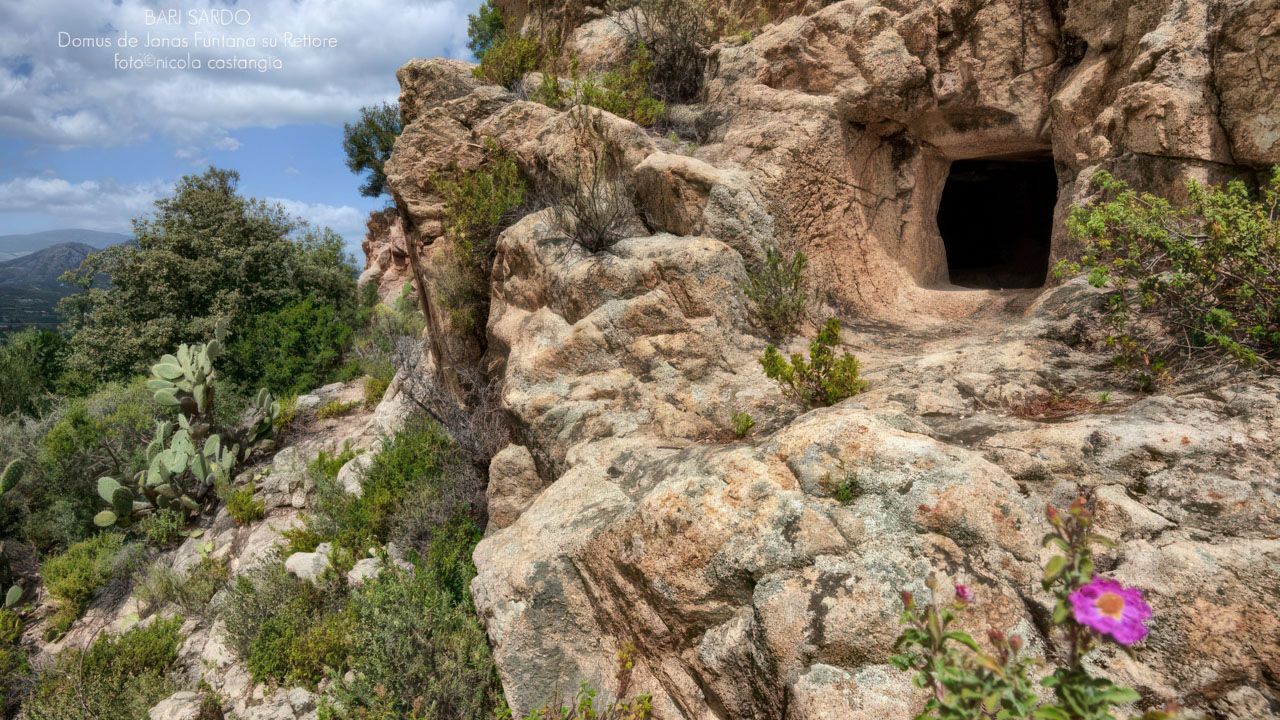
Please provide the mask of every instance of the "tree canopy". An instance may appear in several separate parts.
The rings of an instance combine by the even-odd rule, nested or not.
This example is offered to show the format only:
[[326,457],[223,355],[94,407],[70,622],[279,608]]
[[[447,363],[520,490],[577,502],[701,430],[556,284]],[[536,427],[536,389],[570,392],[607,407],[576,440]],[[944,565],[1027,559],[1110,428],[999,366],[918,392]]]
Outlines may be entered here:
[[344,124],[343,148],[347,156],[346,165],[351,172],[358,174],[364,172],[368,173],[365,183],[360,187],[361,194],[370,197],[377,197],[386,192],[386,177],[383,170],[384,164],[389,158],[396,139],[401,131],[400,113],[398,103],[383,103],[379,105],[362,107],[360,111],[360,118],[357,122]]
[[[135,243],[113,247],[88,257],[79,269],[65,276],[84,290],[64,300],[61,308],[67,320],[71,349],[66,365],[73,383],[87,388],[105,381],[128,377],[180,343],[201,341],[212,336],[218,320],[228,320],[233,334],[258,315],[274,311],[307,298],[339,308],[355,307],[355,269],[338,235],[327,228],[315,229],[290,215],[279,205],[242,196],[237,190],[239,175],[235,171],[212,168],[201,174],[184,176],[176,185],[173,196],[158,200],[155,213],[134,220]],[[101,272],[111,280],[106,287],[94,287],[91,280]]]

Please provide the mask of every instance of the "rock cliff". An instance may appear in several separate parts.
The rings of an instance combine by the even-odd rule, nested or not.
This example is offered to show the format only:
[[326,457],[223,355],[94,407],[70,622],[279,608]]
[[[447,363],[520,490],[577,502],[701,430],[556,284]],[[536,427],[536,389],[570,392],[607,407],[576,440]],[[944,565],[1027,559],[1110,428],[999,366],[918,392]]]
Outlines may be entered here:
[[[967,620],[975,630],[1017,628],[1040,654],[1062,652],[1045,632],[1052,600],[1039,590],[1041,509],[1087,491],[1097,503],[1103,531],[1124,541],[1101,561],[1108,573],[1147,589],[1157,618],[1140,660],[1106,653],[1096,669],[1140,690],[1145,708],[1173,701],[1215,718],[1274,717],[1280,704],[1280,486],[1280,381],[1244,373],[1186,382],[1146,396],[1118,389],[1088,330],[1099,296],[1080,282],[1026,291],[954,286],[937,216],[951,167],[962,160],[1037,160],[1051,164],[1057,186],[1047,261],[1072,254],[1064,217],[1103,168],[1143,189],[1176,195],[1186,179],[1253,178],[1280,159],[1280,5],[1276,0],[1072,0],[846,0],[820,8],[787,8],[750,40],[716,44],[708,59],[705,113],[717,119],[706,143],[693,148],[597,110],[631,179],[642,229],[604,253],[591,253],[556,233],[548,210],[530,212],[499,236],[483,333],[465,332],[442,310],[435,275],[452,252],[436,174],[480,165],[486,141],[507,150],[531,178],[564,179],[575,148],[570,116],[474,78],[465,62],[415,59],[399,71],[404,130],[385,169],[398,208],[370,235],[368,276],[386,292],[418,273],[429,320],[427,373],[480,364],[502,388],[502,405],[516,440],[490,466],[490,531],[475,553],[474,599],[491,639],[508,700],[520,712],[583,680],[616,692],[612,660],[623,646],[635,647],[631,690],[652,693],[657,718],[906,718],[919,706],[907,675],[888,667],[902,588],[922,593],[931,572],[961,578],[983,595],[985,614]],[[741,290],[746,271],[774,243],[802,248],[870,383],[868,391],[828,409],[804,412],[785,398],[756,362],[766,344],[749,320]],[[598,8],[581,16],[576,37],[608,56],[607,14]],[[741,441],[728,430],[734,412],[749,412],[759,426]]]

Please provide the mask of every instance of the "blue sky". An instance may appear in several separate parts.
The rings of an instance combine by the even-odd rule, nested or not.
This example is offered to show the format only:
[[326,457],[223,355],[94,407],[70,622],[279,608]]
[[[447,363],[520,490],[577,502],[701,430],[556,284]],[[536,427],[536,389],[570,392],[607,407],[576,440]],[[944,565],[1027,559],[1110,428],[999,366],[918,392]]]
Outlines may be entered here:
[[[296,215],[339,231],[357,256],[365,215],[385,202],[358,195],[360,180],[346,169],[341,148],[342,123],[355,117],[360,106],[397,98],[396,68],[411,57],[466,57],[465,17],[480,0],[243,0],[229,3],[216,0],[0,0],[0,235],[70,227],[127,232],[130,218],[148,209],[181,175],[201,171],[210,164],[239,170],[244,194],[280,201]],[[121,67],[130,57],[151,65]]]

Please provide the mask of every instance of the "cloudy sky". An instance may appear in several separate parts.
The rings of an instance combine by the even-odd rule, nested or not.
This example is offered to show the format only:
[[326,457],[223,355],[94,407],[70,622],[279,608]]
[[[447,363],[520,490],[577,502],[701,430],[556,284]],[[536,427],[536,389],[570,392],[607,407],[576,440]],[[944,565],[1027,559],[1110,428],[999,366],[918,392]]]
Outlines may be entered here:
[[359,179],[344,168],[340,129],[365,105],[396,99],[395,69],[410,58],[443,55],[466,58],[466,18],[480,0],[169,0],[0,0],[0,235],[60,228],[82,228],[127,232],[130,218],[148,211],[181,175],[201,171],[211,164],[241,171],[241,190],[251,196],[275,199],[310,222],[332,226],[357,249],[365,215],[383,202],[358,196]]

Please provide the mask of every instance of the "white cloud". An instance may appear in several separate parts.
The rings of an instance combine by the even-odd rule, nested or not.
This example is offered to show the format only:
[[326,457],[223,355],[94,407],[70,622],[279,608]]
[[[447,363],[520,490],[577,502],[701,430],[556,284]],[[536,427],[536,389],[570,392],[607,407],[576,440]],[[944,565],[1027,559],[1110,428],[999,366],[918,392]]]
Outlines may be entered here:
[[267,201],[278,203],[283,206],[288,213],[304,220],[314,227],[326,226],[349,240],[362,237],[365,232],[365,222],[367,213],[350,206],[336,206],[319,203],[310,203],[284,198],[268,198]]
[[160,181],[123,185],[110,180],[91,180],[75,183],[56,177],[27,177],[0,183],[0,213],[18,213],[37,212],[57,218],[62,227],[77,227],[109,231],[124,231],[129,228],[131,219],[151,211],[155,200],[171,190],[171,184]]
[[[156,199],[173,194],[173,183],[168,181],[122,184],[109,180],[89,180],[73,183],[59,177],[35,176],[0,182],[0,214],[40,213],[57,219],[60,227],[72,227],[121,232],[128,231],[131,219],[153,212]],[[347,205],[338,206],[319,203],[312,203],[286,198],[267,198],[268,202],[279,203],[289,214],[304,220],[314,227],[328,227],[344,237],[349,248],[357,248],[365,232],[366,212]]]
[[[157,9],[151,0],[118,0],[112,3],[84,0],[0,1],[0,132],[65,147],[135,142],[159,132],[177,140],[181,146],[233,150],[239,145],[230,132],[245,127],[348,120],[362,105],[396,98],[395,69],[412,57],[465,52],[465,17],[478,0],[269,0],[229,6],[220,0],[197,0],[173,4],[189,22],[189,11],[240,9],[251,17],[246,26],[147,24],[147,12]],[[189,58],[200,61],[203,69],[117,68],[115,58],[149,53],[160,59]],[[187,40],[188,48],[121,48],[115,43],[124,34],[140,39]],[[303,35],[336,39],[337,47],[262,47],[262,39],[296,40]],[[233,57],[280,67],[266,71],[210,69],[210,62]],[[197,39],[214,36],[259,43],[257,48],[200,47]],[[59,47],[60,36],[65,46],[67,38],[110,38],[112,47]]]

